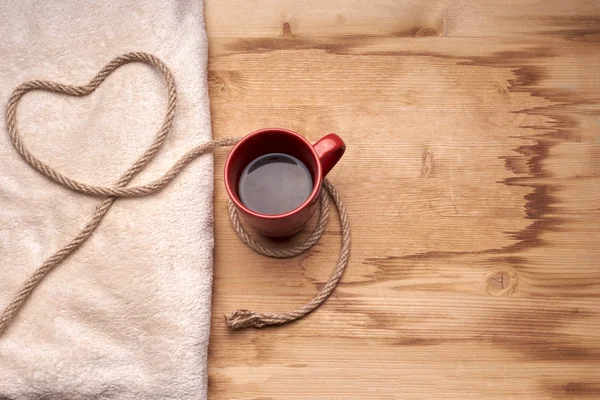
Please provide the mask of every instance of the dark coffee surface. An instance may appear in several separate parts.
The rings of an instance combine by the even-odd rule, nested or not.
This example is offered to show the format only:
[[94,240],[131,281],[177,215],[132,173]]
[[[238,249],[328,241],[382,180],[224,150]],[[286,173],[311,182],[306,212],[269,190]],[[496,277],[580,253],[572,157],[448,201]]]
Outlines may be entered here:
[[270,153],[257,158],[248,164],[242,173],[239,183],[238,191],[240,199],[245,206],[256,212],[269,215],[286,213],[293,210],[302,204],[310,195],[313,189],[313,183],[311,175],[307,167],[301,161],[294,157],[283,153]]

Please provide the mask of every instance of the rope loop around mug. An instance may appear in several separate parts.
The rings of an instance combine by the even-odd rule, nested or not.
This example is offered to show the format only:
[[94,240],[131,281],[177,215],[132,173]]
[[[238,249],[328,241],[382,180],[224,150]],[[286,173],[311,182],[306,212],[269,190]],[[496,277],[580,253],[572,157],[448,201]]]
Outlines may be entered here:
[[[8,304],[0,316],[0,334],[4,331],[34,290],[53,269],[57,267],[70,255],[83,245],[96,229],[115,201],[120,197],[142,197],[164,188],[183,168],[196,158],[217,148],[236,144],[242,138],[228,138],[201,144],[187,152],[160,178],[148,184],[131,187],[127,186],[134,176],[142,170],[159,150],[173,125],[177,93],[174,79],[170,70],[161,60],[151,54],[140,52],[132,52],[117,57],[108,64],[86,85],[81,86],[60,84],[55,82],[38,80],[26,82],[18,86],[9,98],[6,111],[6,122],[10,138],[16,150],[29,165],[51,180],[68,189],[92,196],[98,196],[104,198],[89,221],[84,226],[75,237],[51,256],[34,272]],[[168,94],[167,110],[162,125],[151,144],[132,166],[127,169],[114,186],[102,186],[83,183],[62,174],[30,152],[22,140],[17,127],[17,106],[22,97],[28,92],[36,90],[48,91],[81,98],[94,92],[109,75],[121,66],[133,62],[146,63],[160,71],[166,83]],[[235,207],[229,202],[229,214],[233,228],[242,242],[258,253],[269,257],[284,258],[293,257],[310,249],[321,237],[326,227],[329,216],[329,198],[331,198],[338,209],[342,231],[342,244],[338,262],[331,277],[311,301],[291,312],[275,313],[263,313],[246,310],[237,310],[226,316],[227,325],[232,329],[256,328],[287,323],[301,318],[313,311],[325,301],[337,286],[348,263],[350,252],[350,228],[347,213],[338,192],[328,180],[324,180],[320,201],[320,213],[316,229],[305,242],[297,246],[283,250],[270,248],[261,244],[245,231],[239,220]]]

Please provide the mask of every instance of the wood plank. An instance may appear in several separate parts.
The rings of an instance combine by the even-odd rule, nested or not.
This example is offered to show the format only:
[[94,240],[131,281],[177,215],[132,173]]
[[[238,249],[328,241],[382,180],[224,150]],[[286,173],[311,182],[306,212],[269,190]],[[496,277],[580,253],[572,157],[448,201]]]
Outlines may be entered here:
[[335,264],[339,243],[339,223],[333,218],[322,240],[309,252],[290,260],[272,260],[255,254],[238,241],[228,222],[222,173],[226,150],[218,151],[215,160],[215,274],[212,333],[209,359],[210,397],[215,399],[516,398],[600,398],[600,79],[600,13],[593,2],[551,2],[544,8],[537,2],[419,2],[377,0],[365,7],[362,2],[206,2],[210,49],[210,90],[215,138],[242,135],[269,125],[294,129],[314,141],[329,131],[339,133],[348,143],[348,152],[330,175],[348,205],[354,234],[351,263],[338,290],[320,310],[298,323],[273,329],[228,332],[221,315],[239,307],[268,311],[289,310],[309,299],[323,285]]
[[507,1],[483,0],[474,1],[464,0],[433,0],[425,2],[417,2],[413,0],[381,0],[366,2],[362,0],[296,1],[260,1],[254,0],[242,2],[208,0],[206,4],[206,24],[212,37],[275,37],[284,35],[282,27],[288,23],[287,36],[296,35],[304,37],[321,36],[353,36],[357,35],[378,36],[409,36],[413,37],[442,36],[452,37],[463,36],[512,36],[557,34],[581,39],[585,37],[599,38],[597,2],[587,0],[553,1],[542,6],[538,0],[522,0],[517,3]]

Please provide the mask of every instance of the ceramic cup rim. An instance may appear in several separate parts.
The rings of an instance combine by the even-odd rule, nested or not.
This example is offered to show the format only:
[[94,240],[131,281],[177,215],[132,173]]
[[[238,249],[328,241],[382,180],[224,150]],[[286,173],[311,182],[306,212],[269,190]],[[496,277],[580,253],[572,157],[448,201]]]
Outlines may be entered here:
[[[230,198],[236,207],[244,212],[257,218],[273,220],[285,218],[293,215],[312,204],[319,195],[322,182],[322,168],[320,159],[312,144],[305,138],[301,135],[293,131],[282,128],[265,128],[253,132],[241,139],[232,149],[229,153],[225,165],[225,174],[224,178],[226,190]],[[241,150],[251,139],[266,133],[281,133],[294,136],[298,139],[309,149],[313,157],[316,166],[315,177],[312,192],[302,204],[289,212],[278,214],[263,214],[252,210],[245,206],[240,200],[236,190],[232,187],[236,183],[228,181],[229,171],[231,167],[232,161]]]

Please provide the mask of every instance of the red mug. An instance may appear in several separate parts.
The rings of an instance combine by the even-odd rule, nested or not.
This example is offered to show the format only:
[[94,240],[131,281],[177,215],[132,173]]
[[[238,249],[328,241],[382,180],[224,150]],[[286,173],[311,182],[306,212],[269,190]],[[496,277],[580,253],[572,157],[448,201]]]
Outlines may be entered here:
[[[289,130],[277,128],[268,128],[259,130],[248,135],[235,145],[227,157],[224,176],[226,189],[240,216],[251,226],[261,234],[270,237],[283,237],[290,236],[302,230],[317,208],[323,179],[341,158],[346,148],[344,141],[337,135],[332,133],[325,136],[313,145],[299,134]],[[304,163],[312,176],[313,188],[308,198],[298,207],[288,212],[281,214],[261,214],[250,209],[243,204],[238,193],[239,180],[246,166],[255,159],[269,153],[283,153],[295,157]]]

